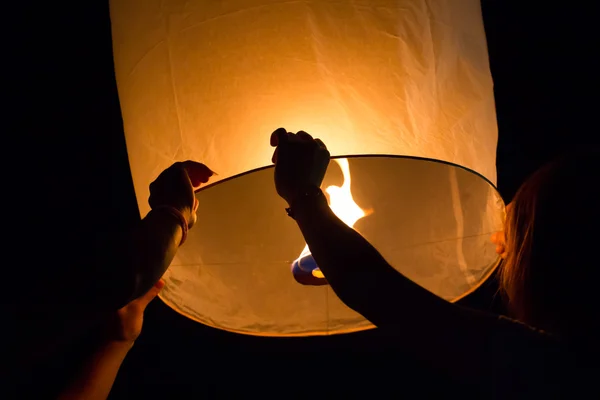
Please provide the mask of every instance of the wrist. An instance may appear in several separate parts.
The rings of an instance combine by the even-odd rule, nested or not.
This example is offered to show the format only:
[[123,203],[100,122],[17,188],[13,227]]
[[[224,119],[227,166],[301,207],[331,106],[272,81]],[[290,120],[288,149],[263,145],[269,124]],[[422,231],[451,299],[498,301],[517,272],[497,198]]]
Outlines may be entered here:
[[285,210],[291,218],[298,220],[298,218],[302,218],[308,215],[329,209],[328,203],[324,193],[319,187],[313,186],[309,186],[298,191],[298,194],[288,201],[289,207]]
[[182,207],[184,208],[176,207],[172,207],[174,208],[181,213],[184,217],[189,227],[191,220],[192,222],[192,216],[193,212],[191,208],[189,207]]
[[156,207],[151,210],[167,217],[172,221],[180,226],[182,235],[181,240],[179,245],[181,246],[185,242],[189,228],[191,219],[191,214],[188,212],[187,214],[181,211],[177,208],[172,206],[165,205]]

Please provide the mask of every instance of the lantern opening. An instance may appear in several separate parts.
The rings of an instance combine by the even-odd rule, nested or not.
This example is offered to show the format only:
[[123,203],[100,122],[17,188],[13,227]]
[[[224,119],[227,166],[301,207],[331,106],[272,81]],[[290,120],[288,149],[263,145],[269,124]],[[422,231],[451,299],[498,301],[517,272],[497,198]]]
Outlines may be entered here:
[[[286,204],[273,187],[273,166],[223,180],[203,188],[196,195],[202,222],[189,231],[188,240],[179,250],[165,278],[166,285],[159,296],[170,307],[188,317],[204,324],[233,332],[264,336],[308,336],[355,332],[372,328],[372,324],[340,301],[319,271],[309,249],[298,258],[298,250],[307,246],[296,224],[285,212]],[[365,215],[354,222],[354,228],[371,243],[390,264],[405,276],[429,291],[449,301],[456,301],[477,287],[493,272],[500,260],[488,236],[501,228],[504,205],[494,186],[482,176],[460,166],[429,159],[393,156],[346,156],[351,174],[351,198]],[[323,179],[324,190],[332,186],[341,188],[349,184],[337,162],[332,162]],[[289,268],[297,256],[297,267],[305,273],[292,278]],[[214,213],[217,208],[226,209],[227,213]],[[338,202],[330,198],[332,210]]]

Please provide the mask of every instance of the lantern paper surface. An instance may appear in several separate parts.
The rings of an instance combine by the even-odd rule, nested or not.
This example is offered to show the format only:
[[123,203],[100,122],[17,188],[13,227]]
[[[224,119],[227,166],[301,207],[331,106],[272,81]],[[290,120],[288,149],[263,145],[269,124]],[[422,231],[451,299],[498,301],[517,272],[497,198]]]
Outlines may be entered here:
[[[269,167],[215,184],[197,193],[199,222],[190,233],[169,270],[161,298],[174,309],[202,323],[232,331],[260,335],[311,335],[350,332],[372,327],[363,317],[348,308],[338,299],[329,286],[303,285],[292,276],[291,267],[306,245],[296,224],[284,211],[285,203],[273,189],[273,168]],[[479,175],[460,167],[435,161],[401,157],[368,156],[349,158],[348,164],[351,175],[353,201],[366,213],[353,224],[355,229],[374,245],[389,263],[411,280],[447,300],[455,301],[478,286],[494,269],[499,259],[490,240],[491,233],[501,229],[504,206],[501,198],[493,186]],[[331,188],[343,188],[344,177],[339,164],[331,162],[323,184],[334,211]],[[365,274],[369,273],[370,265],[364,265]]]
[[[403,234],[424,240],[452,236],[469,248],[462,261],[449,262],[456,254],[432,247],[439,262],[421,260],[412,267],[393,266],[436,294],[451,300],[473,289],[496,262],[493,246],[481,239],[497,227],[502,213],[501,201],[491,183],[495,182],[496,129],[492,84],[479,2],[474,0],[394,1],[188,1],[170,0],[154,1],[110,0],[115,67],[132,176],[141,213],[148,213],[148,184],[174,161],[189,159],[205,162],[223,180],[270,164],[269,134],[281,125],[291,131],[305,130],[324,141],[333,155],[402,155],[431,158],[458,164],[479,173],[489,180],[458,167],[423,160],[381,157],[350,159],[354,197],[359,207],[373,210],[354,225],[394,264],[397,259],[393,249],[403,246]],[[302,286],[291,277],[290,266],[305,246],[297,228],[282,212],[283,202],[275,197],[271,168],[223,182],[199,193],[199,223],[171,266],[162,298],[176,310],[209,325],[240,332],[264,335],[303,335],[354,331],[369,327],[368,323],[340,303],[328,286]],[[432,207],[456,223],[400,223],[407,215],[431,215]],[[444,187],[462,205],[443,208],[426,194]],[[394,177],[405,179],[405,184],[418,184],[421,165],[437,166],[420,190],[394,183]],[[402,257],[416,260],[424,250],[402,251]],[[364,189],[373,182],[393,188],[376,188]],[[382,216],[398,225],[379,225]],[[457,221],[474,217],[471,227]],[[470,178],[450,178],[451,174],[465,173]],[[419,274],[438,276],[426,282]],[[467,235],[479,236],[476,246]],[[465,208],[476,197],[475,209]],[[464,182],[480,191],[459,186]],[[376,198],[389,196],[381,205]],[[340,166],[332,162],[331,172]]]

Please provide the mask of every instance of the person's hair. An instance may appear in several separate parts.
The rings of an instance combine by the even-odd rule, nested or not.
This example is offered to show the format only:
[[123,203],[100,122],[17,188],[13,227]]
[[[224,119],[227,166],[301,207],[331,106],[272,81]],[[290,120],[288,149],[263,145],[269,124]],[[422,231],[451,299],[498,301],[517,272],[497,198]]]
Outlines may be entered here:
[[575,153],[561,158],[537,171],[521,186],[508,209],[506,227],[507,257],[499,271],[500,287],[507,301],[508,308],[513,317],[540,329],[574,338],[597,334],[598,324],[599,295],[594,292],[599,283],[600,227],[599,169],[600,153],[595,150]]

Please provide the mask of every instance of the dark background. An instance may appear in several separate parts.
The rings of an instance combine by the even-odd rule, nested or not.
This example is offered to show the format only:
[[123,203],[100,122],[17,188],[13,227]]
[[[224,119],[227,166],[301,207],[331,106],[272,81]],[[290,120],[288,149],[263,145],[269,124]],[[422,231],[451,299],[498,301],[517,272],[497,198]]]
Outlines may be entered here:
[[[3,195],[5,236],[14,239],[4,246],[6,300],[26,290],[35,290],[63,259],[85,258],[74,243],[101,231],[124,230],[139,218],[128,165],[113,67],[108,5],[105,1],[69,3],[57,2],[30,2],[4,12],[3,70],[4,74],[3,138],[7,139],[3,148]],[[375,331],[329,338],[271,339],[241,336],[210,329],[176,314],[156,299],[147,311],[144,332],[123,366],[112,395],[116,398],[165,398],[244,395],[278,397],[311,394],[373,393],[375,382],[391,395],[412,392],[442,394],[453,385],[445,378],[405,354],[385,352],[395,341]],[[533,5],[526,9],[525,2],[483,0],[484,18],[494,81],[499,131],[497,160],[499,189],[507,203],[523,180],[535,169],[562,152],[597,143],[597,55],[598,41],[594,7],[583,2]],[[25,378],[13,396],[23,399],[32,388],[58,387],[81,351],[74,342],[72,353],[48,365],[34,378]],[[481,309],[502,311],[494,296],[495,288],[493,280],[464,301],[469,305]],[[65,238],[59,246],[52,242],[46,238]],[[35,256],[36,269],[27,262]],[[458,388],[465,395],[469,388]]]

